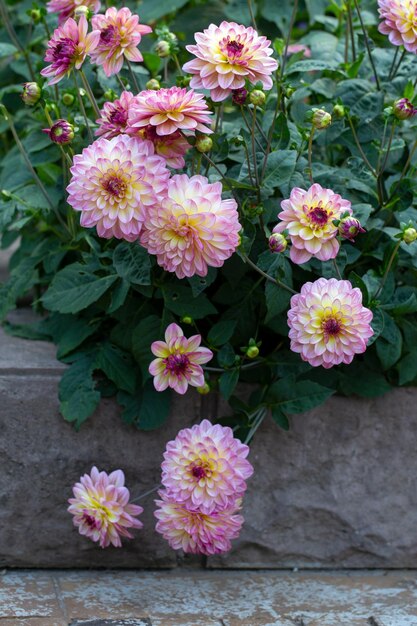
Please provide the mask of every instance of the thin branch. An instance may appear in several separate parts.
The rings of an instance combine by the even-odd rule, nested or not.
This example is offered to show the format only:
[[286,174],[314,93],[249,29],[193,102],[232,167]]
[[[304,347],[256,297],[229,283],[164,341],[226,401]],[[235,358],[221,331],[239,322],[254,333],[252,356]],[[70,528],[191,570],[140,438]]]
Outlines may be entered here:
[[297,292],[287,285],[269,275],[262,270],[246,255],[244,255],[244,260],[256,271],[260,274],[266,279],[278,286],[285,289],[295,295]]
[[372,68],[376,84],[378,91],[381,89],[379,80],[371,51],[369,44],[368,38],[368,34],[366,30],[358,4],[358,0],[354,0],[355,7],[358,15],[364,37],[365,44],[368,54],[369,58]]

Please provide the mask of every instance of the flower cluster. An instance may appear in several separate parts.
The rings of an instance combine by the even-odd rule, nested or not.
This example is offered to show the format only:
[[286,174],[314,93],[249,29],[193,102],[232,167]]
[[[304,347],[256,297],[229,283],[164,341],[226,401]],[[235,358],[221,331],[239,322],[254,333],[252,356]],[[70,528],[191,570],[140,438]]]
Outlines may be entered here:
[[174,549],[181,549],[185,552],[209,555],[221,553],[231,549],[231,540],[237,537],[243,523],[243,518],[239,513],[246,488],[246,480],[253,474],[253,468],[247,459],[249,448],[234,437],[231,429],[203,420],[200,424],[180,431],[175,440],[168,442],[162,465],[162,482],[164,489],[159,492],[160,498],[156,503],[158,508],[155,514],[158,520],[156,528]]

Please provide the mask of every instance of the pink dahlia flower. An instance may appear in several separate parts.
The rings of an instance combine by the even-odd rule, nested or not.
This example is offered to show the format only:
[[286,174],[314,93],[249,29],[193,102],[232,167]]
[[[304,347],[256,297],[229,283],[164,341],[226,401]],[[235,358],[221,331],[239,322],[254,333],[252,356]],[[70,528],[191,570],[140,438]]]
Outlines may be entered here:
[[264,89],[268,90],[272,88],[271,74],[278,68],[277,60],[270,58],[274,51],[269,47],[270,41],[263,36],[259,36],[253,28],[224,21],[218,26],[212,24],[203,32],[196,33],[195,38],[197,45],[186,46],[187,50],[197,57],[183,65],[184,71],[194,75],[189,85],[193,88],[210,90],[210,95],[213,101],[223,101],[235,90],[245,87],[246,79],[253,85],[261,81]]
[[91,53],[98,44],[100,33],[94,30],[88,34],[88,24],[85,17],[81,16],[78,23],[72,18],[68,18],[64,24],[56,29],[48,45],[44,60],[51,63],[48,67],[44,68],[40,73],[49,79],[48,84],[51,85],[57,83],[69,73],[74,68],[78,69],[82,66],[87,54]]
[[82,5],[87,7],[92,13],[96,13],[100,10],[101,4],[100,0],[49,0],[46,6],[48,13],[58,13],[58,23],[61,24],[66,21],[67,18],[74,17],[74,14],[77,7]]
[[389,40],[393,45],[402,46],[408,51],[417,54],[417,0],[378,0],[379,14],[383,21],[380,23],[378,28],[381,33],[388,35]]
[[90,474],[83,475],[73,487],[74,498],[69,499],[70,506],[67,511],[74,516],[73,522],[81,534],[100,544],[103,549],[111,544],[116,547],[121,547],[121,537],[133,538],[127,528],[142,528],[143,524],[135,518],[143,512],[142,507],[129,503],[130,495],[129,490],[124,486],[125,480],[123,471],[117,470],[108,474],[93,467]]
[[157,358],[150,363],[149,371],[154,377],[154,385],[157,391],[163,391],[169,386],[179,393],[184,394],[189,386],[200,387],[204,384],[204,375],[201,365],[212,359],[213,353],[208,348],[200,347],[201,335],[196,335],[189,338],[185,338],[182,330],[177,324],[173,323],[167,327],[165,334],[165,341],[157,341],[152,343],[151,348],[152,352]]
[[287,56],[301,52],[303,52],[304,59],[305,58],[310,58],[311,56],[311,50],[307,45],[303,44],[289,44],[287,48]]
[[373,330],[370,324],[373,315],[370,310],[362,306],[362,294],[359,288],[353,288],[349,281],[343,280],[321,278],[312,283],[308,282],[303,285],[300,294],[294,295],[291,299],[291,307],[288,313],[289,337],[291,341],[291,350],[300,354],[302,359],[314,366],[321,366],[328,368],[341,363],[350,364],[355,355],[365,352],[368,339],[373,335]]
[[177,502],[185,503],[192,508],[196,508],[209,513],[216,510],[233,508],[246,490],[246,480],[253,474],[253,467],[247,459],[249,448],[234,437],[231,428],[212,424],[207,420],[203,420],[200,424],[181,430],[173,441],[168,442],[162,465],[162,477],[161,481],[169,496]]
[[96,226],[99,237],[109,238],[114,237],[131,241],[137,240],[148,211],[154,205],[158,205],[165,191],[169,174],[164,159],[154,154],[152,142],[142,141],[123,134],[110,140],[100,138],[83,150],[82,154],[75,156],[70,170],[72,175],[71,181],[67,188],[68,194],[68,203],[77,211],[81,212],[80,225],[89,228]]
[[334,220],[339,220],[342,214],[347,213],[352,214],[351,203],[329,189],[322,188],[319,184],[315,183],[306,191],[299,188],[293,188],[289,198],[281,202],[282,211],[277,215],[281,222],[273,229],[273,233],[288,231],[292,245],[290,251],[291,260],[295,263],[300,264],[307,262],[313,255],[323,262],[336,257],[339,250],[340,245],[337,239],[338,229],[333,223]]
[[169,88],[162,88],[158,90],[147,90],[140,92],[137,96],[129,118],[129,123],[132,128],[142,128],[150,125],[154,127],[158,135],[168,135],[179,130],[206,133],[213,132],[205,125],[210,123],[210,116],[213,112],[209,111],[203,94],[196,93],[192,90],[174,86]]
[[240,225],[238,219],[237,205],[234,199],[221,200],[222,186],[220,182],[210,184],[204,176],[175,175],[169,181],[166,196],[159,206],[149,210],[145,228],[141,237],[141,242],[151,254],[156,254],[158,262],[165,270],[176,273],[178,278],[190,277],[194,275],[205,276],[209,266],[218,267],[222,266],[225,260],[231,256],[239,244],[239,235]]
[[109,76],[116,74],[121,70],[125,58],[129,61],[139,62],[143,61],[143,57],[137,48],[141,40],[142,35],[152,32],[152,29],[148,26],[140,24],[138,15],[133,15],[129,9],[125,7],[119,10],[114,7],[109,7],[104,15],[97,15],[92,18],[92,27],[100,31],[100,37],[98,45],[91,55],[91,60],[95,63],[102,66],[106,75]]
[[[154,126],[148,126],[141,130],[137,128],[133,129],[134,133],[144,139],[152,141],[156,154],[157,154],[165,159],[167,166],[176,169],[183,168],[185,164],[184,156],[191,147],[187,140],[183,136],[179,130],[169,135],[158,135],[157,130]],[[129,128],[127,132],[132,132],[132,129]]]
[[100,126],[95,132],[96,136],[101,136],[110,139],[119,135],[127,132],[129,111],[134,101],[135,97],[131,92],[123,91],[119,99],[118,99],[113,102],[106,102],[100,112],[101,116],[96,122]]
[[158,521],[156,525],[156,531],[162,535],[173,549],[178,550],[182,549],[186,553],[210,555],[223,553],[231,550],[231,540],[237,538],[244,521],[243,516],[236,514],[239,510],[237,504],[234,508],[208,513],[204,513],[199,510],[177,502],[174,498],[167,495],[165,491],[159,491],[160,500],[155,501],[158,508],[154,513]]

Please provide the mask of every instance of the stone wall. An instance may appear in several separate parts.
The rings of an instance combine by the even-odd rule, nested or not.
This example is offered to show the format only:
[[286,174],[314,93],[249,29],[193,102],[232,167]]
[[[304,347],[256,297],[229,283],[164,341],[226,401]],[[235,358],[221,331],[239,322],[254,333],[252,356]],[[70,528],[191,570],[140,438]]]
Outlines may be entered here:
[[[305,414],[292,417],[290,433],[282,431],[268,420],[258,432],[252,445],[251,460],[256,467],[244,504],[245,526],[230,555],[208,559],[208,567],[415,567],[417,560],[417,507],[415,435],[417,428],[417,389],[401,389],[375,400],[332,398],[324,406]],[[102,549],[78,535],[66,510],[72,484],[94,464],[107,471],[120,467],[125,471],[128,486],[134,495],[143,493],[158,483],[160,462],[166,441],[175,436],[178,429],[207,417],[224,414],[225,406],[216,407],[216,397],[212,395],[202,398],[193,390],[184,397],[176,396],[170,419],[165,427],[153,432],[140,432],[122,423],[116,405],[107,399],[78,433],[58,415],[57,383],[64,366],[55,360],[53,345],[10,337],[0,332],[0,567],[137,567],[170,568],[182,564],[201,565],[200,558],[184,559],[174,553],[153,530],[153,494],[143,501],[145,529],[136,533],[136,539],[127,543],[124,549]]]

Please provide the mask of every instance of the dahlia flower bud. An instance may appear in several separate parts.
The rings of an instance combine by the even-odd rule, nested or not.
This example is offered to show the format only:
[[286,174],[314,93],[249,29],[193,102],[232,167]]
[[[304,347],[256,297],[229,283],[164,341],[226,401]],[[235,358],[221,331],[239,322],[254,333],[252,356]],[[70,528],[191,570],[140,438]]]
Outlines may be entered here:
[[75,134],[73,125],[66,120],[60,119],[53,124],[51,128],[42,130],[48,134],[52,142],[62,145],[70,143],[73,139]]
[[182,317],[181,321],[186,324],[190,324],[189,325],[193,324],[194,319],[190,316],[185,316],[183,317]]
[[68,92],[65,92],[62,97],[62,101],[65,106],[70,106],[74,103],[75,99],[74,95]]
[[274,253],[281,253],[285,251],[287,247],[288,243],[284,235],[278,233],[272,233],[270,237],[268,242],[270,251]]
[[246,352],[246,356],[251,359],[252,359],[256,358],[259,354],[259,349],[257,345],[251,345],[247,348]]
[[197,392],[201,395],[207,395],[209,392],[210,394],[211,389],[210,385],[206,382],[201,386],[196,388]]
[[263,106],[266,100],[266,96],[264,92],[260,90],[257,89],[252,91],[249,95],[249,99],[251,103],[255,106]]
[[161,58],[165,58],[171,55],[171,50],[169,42],[163,40],[158,42],[155,46],[155,53]]
[[341,104],[335,104],[333,108],[333,115],[337,118],[342,118],[345,116],[346,110],[345,112],[345,107]]
[[353,242],[358,234],[366,231],[363,229],[358,219],[349,216],[339,221],[338,228],[340,236]]
[[324,129],[328,127],[332,123],[332,119],[331,114],[322,109],[318,109],[314,108],[313,110],[312,121],[314,128],[319,129]]
[[195,148],[201,153],[205,153],[209,152],[212,148],[213,144],[213,142],[211,138],[207,136],[201,136],[203,137],[199,137],[196,139]]
[[145,86],[148,90],[158,90],[162,87],[161,86],[158,80],[153,78],[148,81]]
[[240,89],[236,89],[232,90],[232,102],[240,106],[244,105],[246,101],[248,93],[247,89],[243,88],[238,88]]
[[41,11],[38,9],[32,9],[31,11],[30,9],[29,15],[35,24],[39,23],[42,17]]
[[412,227],[408,227],[403,231],[402,235],[402,239],[406,244],[410,244],[417,240],[417,233],[416,229]]
[[80,5],[75,8],[74,13],[74,17],[77,21],[81,16],[85,16],[87,20],[92,16],[92,13],[87,5]]
[[414,116],[417,112],[412,103],[406,98],[402,98],[394,102],[393,108],[393,112],[396,118],[400,120],[404,120]]
[[42,91],[40,86],[35,82],[28,82],[23,84],[23,91],[21,95],[23,102],[28,105],[31,106],[35,105],[39,100],[41,96]]

